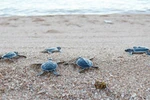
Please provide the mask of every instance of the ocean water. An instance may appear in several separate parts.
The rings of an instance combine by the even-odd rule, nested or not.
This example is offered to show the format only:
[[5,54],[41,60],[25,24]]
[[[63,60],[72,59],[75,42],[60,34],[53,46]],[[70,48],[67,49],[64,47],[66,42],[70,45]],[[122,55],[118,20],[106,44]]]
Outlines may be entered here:
[[122,13],[150,13],[150,0],[0,0],[0,16],[27,16],[44,15],[48,15],[65,14],[103,14]]

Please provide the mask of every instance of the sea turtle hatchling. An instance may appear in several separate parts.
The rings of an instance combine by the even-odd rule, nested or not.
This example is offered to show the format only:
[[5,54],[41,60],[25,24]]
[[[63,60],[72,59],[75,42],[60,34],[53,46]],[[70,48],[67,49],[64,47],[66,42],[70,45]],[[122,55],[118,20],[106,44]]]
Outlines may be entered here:
[[49,54],[56,52],[61,52],[61,47],[53,47],[46,49],[43,51],[41,52],[44,53],[51,53]]
[[43,74],[45,73],[43,72],[53,72],[54,75],[59,76],[61,75],[57,73],[56,68],[59,66],[57,65],[63,63],[63,61],[61,62],[57,62],[57,63],[53,61],[52,60],[52,59],[47,60],[49,61],[39,64],[32,64],[32,66],[40,66],[42,71],[36,75],[39,76]]
[[144,47],[139,47],[141,46],[137,47],[134,46],[132,49],[126,49],[125,52],[128,52],[130,55],[135,54],[141,54],[146,53],[144,54],[150,55],[150,50],[148,48]]
[[13,52],[9,52],[1,56],[1,59],[10,59],[23,57],[26,58],[26,56],[18,54],[19,53],[15,51]]
[[65,63],[66,65],[69,64],[73,64],[74,66],[78,66],[82,69],[78,72],[81,73],[87,69],[92,68],[98,68],[100,67],[93,66],[93,62],[90,60],[93,60],[93,58],[89,59],[81,57],[79,57],[74,61],[76,62],[69,63]]

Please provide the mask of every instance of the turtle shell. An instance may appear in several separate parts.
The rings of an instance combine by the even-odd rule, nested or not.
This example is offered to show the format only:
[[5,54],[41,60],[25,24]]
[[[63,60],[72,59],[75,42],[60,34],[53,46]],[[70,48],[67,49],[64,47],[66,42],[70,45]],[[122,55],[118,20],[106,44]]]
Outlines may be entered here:
[[133,47],[134,52],[145,52],[149,50],[148,48],[144,47]]
[[46,49],[47,52],[55,52],[60,51],[61,47],[54,47]]
[[57,63],[50,60],[46,62],[41,65],[41,69],[44,71],[54,71],[57,67],[58,66]]
[[93,66],[93,65],[92,61],[86,58],[80,57],[76,60],[76,63],[79,67],[84,68],[88,68]]
[[10,52],[8,53],[3,55],[2,58],[3,59],[10,59],[15,57],[19,55],[18,54],[17,52]]

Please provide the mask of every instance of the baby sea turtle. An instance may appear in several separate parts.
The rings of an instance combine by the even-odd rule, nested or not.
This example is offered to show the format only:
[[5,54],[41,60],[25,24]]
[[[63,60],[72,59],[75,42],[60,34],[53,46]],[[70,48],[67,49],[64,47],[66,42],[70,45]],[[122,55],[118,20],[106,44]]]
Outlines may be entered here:
[[[75,62],[69,64],[73,64],[74,66],[78,66],[82,69],[78,72],[81,73],[87,69],[92,68],[97,68],[99,67],[93,66],[93,62],[91,60],[94,58],[89,59],[81,57],[78,57]],[[70,63],[65,63],[68,64]]]
[[52,53],[57,52],[61,52],[61,47],[51,47],[53,48],[44,49],[46,50],[42,51],[42,53]]
[[41,64],[32,64],[32,66],[36,66],[36,65],[41,67],[41,68],[42,71],[36,75],[39,76],[43,74],[45,73],[43,72],[53,72],[54,75],[59,76],[61,75],[56,72],[56,68],[59,66],[57,65],[62,63],[64,62],[59,62],[57,63],[53,61],[51,60],[53,59],[49,59],[48,61]]
[[148,48],[144,47],[139,47],[141,46],[137,47],[134,46],[132,49],[126,49],[125,52],[128,52],[130,55],[135,54],[141,54],[146,53],[144,54],[150,55],[150,50]]
[[14,51],[15,52],[9,52],[1,56],[1,59],[7,59],[18,58],[22,57],[26,58],[27,57],[23,55],[19,55],[18,52]]

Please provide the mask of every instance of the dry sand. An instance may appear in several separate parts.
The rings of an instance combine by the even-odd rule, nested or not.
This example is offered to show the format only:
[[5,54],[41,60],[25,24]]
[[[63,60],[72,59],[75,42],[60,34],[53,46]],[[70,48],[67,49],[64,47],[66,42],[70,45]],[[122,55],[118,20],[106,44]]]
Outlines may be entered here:
[[[150,14],[132,15],[116,15],[88,15],[52,16],[30,17],[0,17],[0,53],[2,54],[6,53],[10,51],[17,51],[21,54],[28,56],[26,59],[22,58],[10,63],[4,61],[0,61],[0,99],[3,100],[61,100],[132,100],[150,100],[150,56],[144,54],[138,55],[129,55],[123,51],[127,48],[130,48],[134,46],[145,46],[150,48]],[[57,70],[62,76],[58,77],[54,76],[52,73],[48,73],[42,76],[38,77],[35,75],[40,71],[30,67],[30,64],[37,63],[41,63],[47,61],[48,58],[53,58],[54,61],[66,60],[67,61],[74,58],[79,56],[89,58],[95,56],[94,63],[95,65],[99,66],[99,70],[92,69],[80,74],[78,72],[79,68],[75,69],[71,66],[66,66],[60,65]],[[43,54],[39,52],[46,48],[53,47],[62,46],[62,53],[47,54]],[[95,80],[102,81],[106,82],[111,92],[109,92],[106,90],[96,90],[94,86]],[[103,21],[106,20],[111,20],[114,24],[108,24]]]

